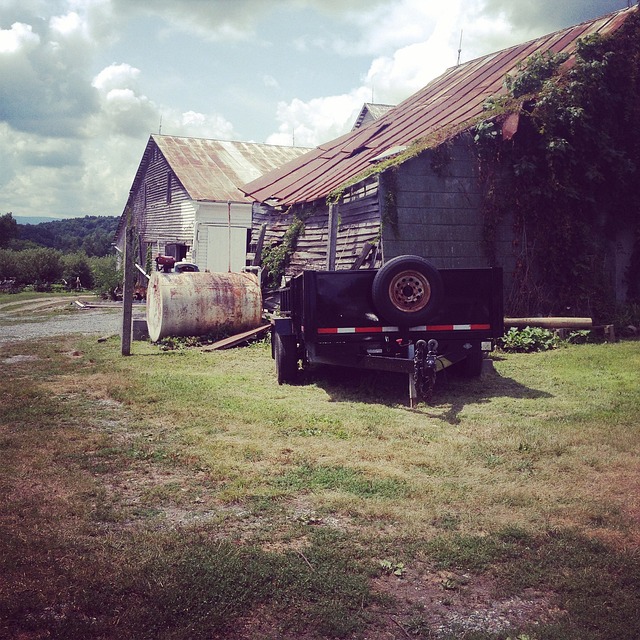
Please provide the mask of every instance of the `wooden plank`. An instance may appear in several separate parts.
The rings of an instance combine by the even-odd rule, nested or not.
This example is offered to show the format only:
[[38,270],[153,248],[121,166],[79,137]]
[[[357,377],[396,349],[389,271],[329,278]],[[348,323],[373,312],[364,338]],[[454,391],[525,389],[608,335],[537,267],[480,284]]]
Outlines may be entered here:
[[336,247],[338,224],[338,205],[332,203],[329,207],[329,235],[327,247],[327,258],[326,269],[331,270],[335,269]]
[[351,269],[356,270],[360,268],[367,258],[374,246],[370,243],[366,242],[363,247],[361,252],[354,264],[352,265]]
[[239,334],[234,335],[216,342],[202,349],[203,352],[226,349],[236,346],[264,333],[270,328],[271,324],[266,324],[254,329],[249,330]]
[[262,253],[267,225],[263,223],[260,229],[256,247],[255,254],[252,260],[252,266],[261,266],[262,258]]

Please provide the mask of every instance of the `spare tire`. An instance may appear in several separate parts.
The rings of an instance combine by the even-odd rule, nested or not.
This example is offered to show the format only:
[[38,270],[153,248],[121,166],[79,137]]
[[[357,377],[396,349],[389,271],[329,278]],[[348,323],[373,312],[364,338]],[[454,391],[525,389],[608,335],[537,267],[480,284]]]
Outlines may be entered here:
[[394,258],[381,267],[374,277],[372,288],[373,301],[379,316],[389,323],[405,326],[415,326],[425,323],[438,310],[444,293],[441,275],[429,261],[419,256],[407,255]]

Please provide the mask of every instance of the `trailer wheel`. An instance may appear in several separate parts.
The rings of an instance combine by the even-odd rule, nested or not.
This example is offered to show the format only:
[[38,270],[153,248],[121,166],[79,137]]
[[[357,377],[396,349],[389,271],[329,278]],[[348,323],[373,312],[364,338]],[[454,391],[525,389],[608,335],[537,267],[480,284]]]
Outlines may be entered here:
[[278,384],[292,384],[296,382],[298,375],[298,365],[297,346],[295,336],[291,335],[286,335],[282,336],[276,332],[274,334],[274,354],[276,369],[276,373]]
[[373,302],[379,314],[387,321],[394,324],[414,326],[424,323],[432,316],[439,306],[443,295],[443,285],[441,275],[431,263],[422,257],[409,255],[393,258],[379,269],[374,278],[372,289]]

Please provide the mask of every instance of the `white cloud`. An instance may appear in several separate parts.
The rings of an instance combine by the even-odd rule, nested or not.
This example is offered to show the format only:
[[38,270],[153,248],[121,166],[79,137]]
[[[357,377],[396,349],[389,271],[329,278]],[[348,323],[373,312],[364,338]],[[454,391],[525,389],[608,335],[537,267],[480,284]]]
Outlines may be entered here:
[[[314,146],[348,132],[365,102],[396,104],[424,86],[432,79],[456,63],[460,15],[459,1],[454,0],[441,13],[436,21],[434,5],[415,0],[405,0],[399,4],[385,7],[388,14],[383,17],[379,12],[365,20],[371,27],[363,43],[353,45],[357,48],[373,48],[373,42],[384,40],[376,47],[389,48],[396,36],[384,36],[385,30],[393,31],[393,24],[401,28],[402,18],[412,26],[404,28],[403,37],[411,43],[394,50],[390,55],[379,56],[372,61],[368,70],[363,77],[363,84],[345,94],[325,97],[317,97],[305,102],[297,98],[288,103],[279,103],[277,111],[277,119],[280,123],[278,131],[266,140],[271,143],[290,144],[295,130],[295,143],[304,146]],[[414,37],[420,41],[413,42]]]
[[91,85],[105,93],[115,89],[129,88],[136,85],[141,72],[139,69],[123,62],[122,64],[113,64],[100,71],[94,78]]
[[[56,138],[44,139],[37,135],[12,130],[6,123],[0,123],[0,150],[3,160],[3,170],[0,174],[0,182],[4,211],[11,211],[16,215],[22,215],[26,211],[35,215],[64,215],[70,212],[82,211],[82,190],[69,188],[70,181],[76,184],[82,172],[81,151],[81,142]],[[91,203],[87,202],[86,212],[92,212]]]
[[343,134],[351,128],[364,102],[368,101],[368,88],[359,88],[348,94],[315,98],[307,102],[295,99],[289,103],[282,102],[278,104],[277,118],[280,123],[278,132],[271,135],[266,140],[267,144],[291,145],[295,141],[296,146],[314,147],[323,142]]
[[59,34],[60,36],[67,37],[79,33],[86,33],[86,25],[77,12],[71,12],[62,16],[55,16],[50,19],[50,25],[52,32]]
[[34,32],[31,25],[15,22],[10,29],[4,30],[0,29],[0,54],[13,54],[25,49],[28,50],[38,46],[40,40],[39,36]]
[[232,124],[222,116],[218,114],[206,114],[192,111],[188,111],[179,115],[170,111],[168,120],[165,124],[163,115],[163,132],[170,133],[177,135],[216,139],[233,139],[234,135],[234,129]]
[[342,41],[342,47],[345,53],[355,52],[374,56],[388,53],[405,46],[430,40],[436,28],[442,28],[443,23],[449,27],[452,17],[458,17],[460,10],[460,0],[450,0],[445,4],[438,4],[421,0],[402,0],[395,3],[381,6],[375,11],[353,16],[350,21],[355,30],[355,38]]

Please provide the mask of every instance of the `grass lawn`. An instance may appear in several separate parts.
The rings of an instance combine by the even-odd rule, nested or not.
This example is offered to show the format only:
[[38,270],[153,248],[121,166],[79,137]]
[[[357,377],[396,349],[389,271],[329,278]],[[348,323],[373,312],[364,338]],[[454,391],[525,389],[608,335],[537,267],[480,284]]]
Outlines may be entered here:
[[4,376],[0,411],[0,637],[17,638],[174,640],[334,638],[557,639],[637,639],[640,635],[640,341],[573,346],[538,354],[496,354],[495,372],[471,381],[450,377],[438,381],[432,405],[406,406],[406,380],[381,373],[317,370],[301,386],[277,386],[268,344],[217,352],[188,349],[165,352],[148,343],[134,343],[131,357],[121,357],[119,341],[69,337],[52,341],[0,345]]

